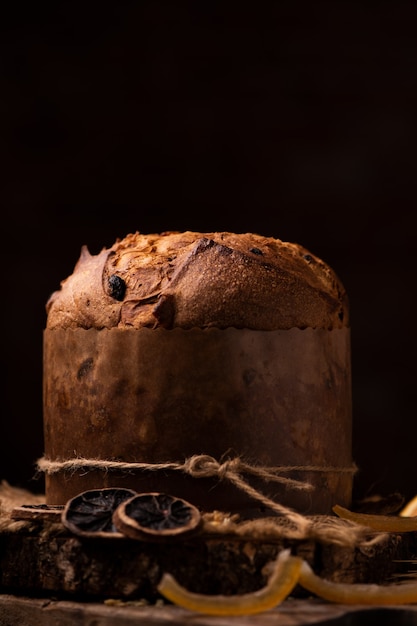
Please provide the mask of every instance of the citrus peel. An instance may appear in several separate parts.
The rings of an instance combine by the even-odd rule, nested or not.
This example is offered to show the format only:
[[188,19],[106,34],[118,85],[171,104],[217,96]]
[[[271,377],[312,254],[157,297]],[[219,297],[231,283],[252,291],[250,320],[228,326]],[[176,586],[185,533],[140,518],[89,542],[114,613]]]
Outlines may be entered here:
[[417,515],[417,496],[414,496],[404,507],[400,512],[399,515],[403,517],[412,517],[416,515]]
[[339,583],[326,580],[314,574],[308,563],[304,561],[300,571],[299,584],[308,591],[323,599],[334,603],[347,604],[380,605],[410,604],[417,602],[417,582],[401,583],[383,585],[373,584],[349,583]]
[[233,616],[256,614],[273,608],[280,604],[291,592],[297,583],[303,561],[300,557],[290,556],[290,551],[287,549],[280,552],[274,564],[273,570],[266,585],[260,589],[250,593],[230,596],[222,595],[209,595],[190,592],[179,584],[171,574],[165,572],[158,586],[158,590],[165,598],[182,607],[198,612],[212,615]]
[[397,533],[417,531],[417,517],[407,517],[399,515],[384,515],[361,513],[351,511],[339,505],[335,505],[333,508],[333,512],[341,518],[351,521],[363,526],[382,532],[397,532]]

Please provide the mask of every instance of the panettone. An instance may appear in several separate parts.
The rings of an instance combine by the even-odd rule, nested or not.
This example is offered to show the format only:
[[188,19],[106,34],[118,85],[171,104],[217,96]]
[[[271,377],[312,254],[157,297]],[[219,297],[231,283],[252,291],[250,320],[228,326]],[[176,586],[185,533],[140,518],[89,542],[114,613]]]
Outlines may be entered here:
[[[264,508],[250,490],[303,512],[329,512],[335,503],[349,506],[352,486],[350,334],[348,298],[340,279],[328,265],[301,245],[255,234],[222,232],[204,233],[187,231],[156,234],[132,233],[92,256],[85,245],[74,271],[48,299],[44,343],[44,415],[45,455],[41,465],[46,474],[46,501],[59,505],[85,489],[114,486],[130,488],[142,492],[165,492],[186,499],[206,510],[224,509],[252,514]],[[266,479],[277,471],[282,482]],[[237,485],[241,479],[250,488],[246,491]],[[191,472],[189,459],[198,459]]]

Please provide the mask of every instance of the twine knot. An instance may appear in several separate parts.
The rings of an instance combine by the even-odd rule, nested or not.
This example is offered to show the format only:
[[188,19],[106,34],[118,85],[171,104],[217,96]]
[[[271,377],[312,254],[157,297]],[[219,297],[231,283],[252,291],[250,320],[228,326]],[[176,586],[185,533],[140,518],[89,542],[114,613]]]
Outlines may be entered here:
[[237,473],[239,466],[239,460],[238,458],[227,460],[221,463],[213,457],[209,455],[195,455],[187,459],[184,465],[184,471],[188,474],[195,478],[208,477],[217,477],[221,479],[227,478],[230,472]]

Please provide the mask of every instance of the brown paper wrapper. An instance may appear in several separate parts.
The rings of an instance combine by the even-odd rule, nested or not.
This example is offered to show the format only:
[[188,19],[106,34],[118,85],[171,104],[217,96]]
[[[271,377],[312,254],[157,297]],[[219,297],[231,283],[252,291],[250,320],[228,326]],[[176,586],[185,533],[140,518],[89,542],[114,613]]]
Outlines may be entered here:
[[[284,466],[309,466],[328,467],[329,471],[294,470],[283,475],[312,483],[314,491],[306,492],[252,478],[247,479],[252,486],[281,503],[304,513],[329,513],[333,504],[350,505],[353,474],[343,470],[352,466],[352,428],[350,337],[349,329],[327,331],[319,329],[264,331],[230,329],[154,330],[144,328],[139,330],[44,330],[44,424],[45,458],[54,461],[82,458],[147,463],[182,462],[193,455],[206,454],[218,459],[240,457],[248,463],[267,467]],[[46,474],[46,496],[48,504],[62,504],[83,490],[113,486],[129,487],[139,492],[164,491],[184,498],[206,510],[216,509],[253,514],[262,512],[257,502],[227,481],[215,477],[198,479],[175,471],[80,470]]]

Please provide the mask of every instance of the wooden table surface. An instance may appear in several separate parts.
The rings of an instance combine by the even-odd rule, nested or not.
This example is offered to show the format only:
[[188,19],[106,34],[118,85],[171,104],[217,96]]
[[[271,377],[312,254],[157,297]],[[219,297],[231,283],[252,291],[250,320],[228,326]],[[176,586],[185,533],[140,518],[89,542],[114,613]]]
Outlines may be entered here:
[[166,626],[269,626],[300,626],[304,625],[349,626],[412,626],[417,623],[417,605],[389,607],[369,607],[332,604],[314,599],[302,600],[288,599],[275,609],[257,615],[238,617],[228,617],[210,616],[194,613],[181,608],[169,605],[151,606],[135,606],[127,603],[116,606],[109,606],[100,602],[81,603],[72,601],[59,601],[51,599],[30,598],[6,594],[0,596],[0,626]]

